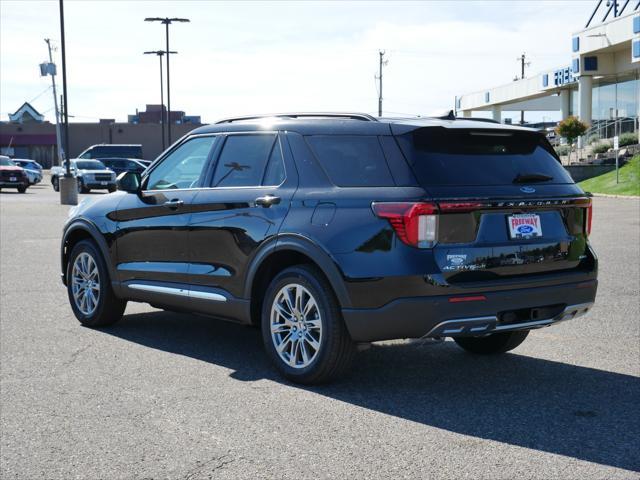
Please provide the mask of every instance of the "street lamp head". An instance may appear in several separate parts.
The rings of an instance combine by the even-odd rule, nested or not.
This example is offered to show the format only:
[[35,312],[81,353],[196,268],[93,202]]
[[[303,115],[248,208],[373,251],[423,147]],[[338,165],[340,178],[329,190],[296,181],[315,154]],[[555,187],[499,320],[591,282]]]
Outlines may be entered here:
[[148,17],[144,19],[144,21],[153,22],[160,22],[164,24],[170,24],[174,22],[190,22],[190,20],[185,18],[174,18],[164,17],[166,18],[158,17]]
[[[146,51],[142,53],[145,54],[154,54],[160,56],[162,56],[166,54],[167,52],[163,50],[159,50],[155,51]],[[169,51],[169,54],[176,54],[179,52],[175,51]]]

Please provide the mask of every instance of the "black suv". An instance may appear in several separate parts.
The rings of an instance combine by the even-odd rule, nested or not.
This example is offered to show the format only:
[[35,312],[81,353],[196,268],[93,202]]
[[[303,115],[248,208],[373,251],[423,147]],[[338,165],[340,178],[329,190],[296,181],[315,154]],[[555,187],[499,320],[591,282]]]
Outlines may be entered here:
[[127,301],[145,302],[162,309],[195,312],[261,327],[266,351],[281,373],[295,382],[314,383],[330,380],[345,370],[359,344],[387,339],[451,336],[463,349],[478,354],[499,354],[517,347],[531,330],[583,315],[594,303],[597,285],[597,259],[588,241],[591,219],[591,201],[569,176],[543,134],[528,129],[454,117],[425,119],[378,119],[362,114],[292,114],[227,120],[191,131],[142,174],[124,173],[117,179],[120,192],[79,205],[66,224],[62,242],[62,275],[75,316],[85,325],[97,328],[120,320]]

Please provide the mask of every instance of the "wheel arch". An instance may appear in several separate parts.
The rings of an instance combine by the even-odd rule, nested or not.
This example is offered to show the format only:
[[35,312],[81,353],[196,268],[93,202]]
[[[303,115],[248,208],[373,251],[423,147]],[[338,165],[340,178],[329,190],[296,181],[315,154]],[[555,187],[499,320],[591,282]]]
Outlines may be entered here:
[[115,270],[112,264],[111,257],[107,243],[104,237],[95,225],[83,219],[78,219],[65,228],[61,244],[61,279],[66,286],[66,272],[70,254],[76,244],[83,240],[91,240],[98,248],[106,264],[112,284],[116,290],[115,286],[117,278]]
[[339,303],[342,308],[347,308],[352,305],[344,282],[344,278],[338,266],[328,253],[310,239],[300,235],[284,235],[264,246],[255,256],[247,272],[245,284],[244,298],[250,299],[250,321],[255,324],[259,323],[263,297],[259,292],[264,292],[272,278],[283,270],[291,266],[301,264],[311,264],[320,270],[332,287]]

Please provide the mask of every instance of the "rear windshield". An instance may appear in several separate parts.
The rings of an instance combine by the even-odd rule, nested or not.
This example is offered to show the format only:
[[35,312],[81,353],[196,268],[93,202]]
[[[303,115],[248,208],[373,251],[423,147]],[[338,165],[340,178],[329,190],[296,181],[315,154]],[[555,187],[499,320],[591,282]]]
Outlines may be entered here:
[[96,159],[108,157],[125,158],[142,158],[142,150],[140,146],[112,145],[101,145],[92,147],[83,153],[79,158]]
[[437,127],[425,127],[397,137],[399,145],[413,169],[419,182],[423,185],[505,185],[518,183],[518,178],[538,177],[536,183],[553,184],[563,184],[574,183],[570,176],[551,152],[551,148],[543,136],[533,132],[512,132],[501,130],[456,130]]
[[348,187],[394,186],[394,182],[377,136],[325,135],[306,136],[306,138],[313,152],[332,182],[337,186]]

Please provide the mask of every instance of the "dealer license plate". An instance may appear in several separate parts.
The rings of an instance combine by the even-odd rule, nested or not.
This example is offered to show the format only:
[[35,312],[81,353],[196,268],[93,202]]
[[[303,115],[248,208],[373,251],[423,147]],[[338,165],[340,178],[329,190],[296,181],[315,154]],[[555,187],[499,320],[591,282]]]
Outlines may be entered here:
[[540,219],[539,215],[533,214],[517,214],[515,215],[508,216],[508,221],[510,237],[512,239],[521,239],[542,237],[542,232]]

